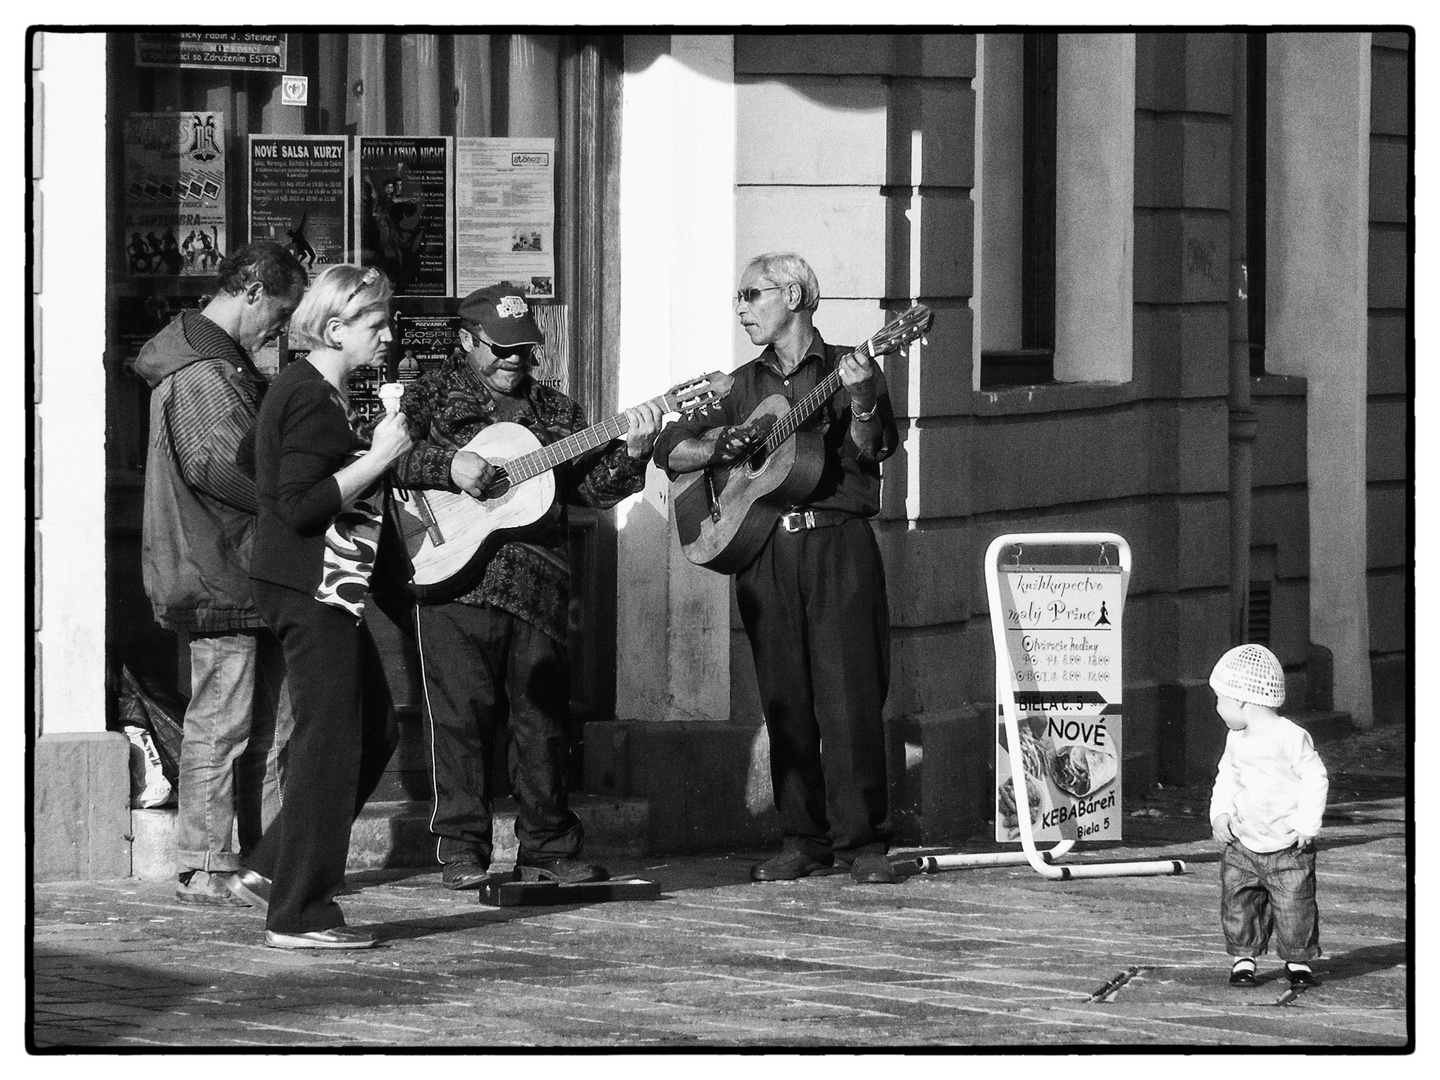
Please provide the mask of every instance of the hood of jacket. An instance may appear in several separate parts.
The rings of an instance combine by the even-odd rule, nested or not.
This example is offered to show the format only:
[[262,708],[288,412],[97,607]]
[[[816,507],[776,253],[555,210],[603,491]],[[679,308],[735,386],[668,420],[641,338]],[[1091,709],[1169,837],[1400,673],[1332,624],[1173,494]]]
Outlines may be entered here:
[[144,345],[134,365],[135,371],[143,377],[152,390],[166,377],[200,359],[224,357],[263,382],[246,351],[219,326],[201,313],[194,311],[183,312]]

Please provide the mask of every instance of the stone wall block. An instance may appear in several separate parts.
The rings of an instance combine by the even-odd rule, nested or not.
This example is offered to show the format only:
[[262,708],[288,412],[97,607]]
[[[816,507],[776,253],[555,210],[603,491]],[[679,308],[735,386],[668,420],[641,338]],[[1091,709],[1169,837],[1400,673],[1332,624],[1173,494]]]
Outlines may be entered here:
[[1186,116],[1178,121],[1182,134],[1183,166],[1182,204],[1188,208],[1228,210],[1230,205],[1230,154],[1231,124],[1228,116]]
[[1409,53],[1385,48],[1372,48],[1375,43],[1372,39],[1371,64],[1371,111],[1370,122],[1372,134],[1402,136],[1409,135],[1409,108],[1408,97],[1409,75]]
[[1391,399],[1379,400],[1371,398],[1367,409],[1366,432],[1366,482],[1403,481],[1409,476],[1407,441],[1409,430],[1408,405],[1406,401]]
[[886,219],[889,241],[884,262],[888,296],[967,297],[973,293],[973,267],[971,258],[974,230],[974,206],[965,191],[954,189],[925,190],[921,196],[919,233],[920,253],[920,281],[911,281],[911,251],[915,229],[911,193],[907,188],[890,191],[886,198]]
[[736,80],[737,131],[736,184],[842,184],[878,187],[885,183],[885,157],[888,92],[878,76],[838,79],[816,76],[794,76],[781,80]]
[[[820,187],[765,187],[736,188],[736,249],[742,262],[753,254],[781,250],[797,250],[811,263],[819,280],[822,297],[881,297],[887,295],[884,260],[877,255],[886,250],[886,200],[881,198],[877,188],[848,186]],[[821,316],[830,314],[822,299]]]
[[[1409,494],[1402,485],[1371,486],[1367,491],[1367,570],[1402,569],[1410,563],[1410,550],[1406,535],[1411,507]],[[1372,612],[1372,633],[1375,618]]]
[[1398,568],[1392,571],[1371,573],[1367,576],[1368,609],[1370,614],[1370,649],[1372,654],[1403,653],[1413,648],[1405,625],[1407,609],[1414,600],[1414,594],[1410,589],[1403,570]]
[[914,34],[895,34],[892,73],[898,76],[971,79],[976,75],[976,40],[973,34],[918,33]]
[[991,475],[975,456],[978,450],[973,424],[947,422],[930,425],[922,421],[906,439],[906,456],[918,458],[918,470],[914,465],[907,466],[907,474],[918,482],[920,491],[907,493],[913,505],[918,494],[918,517],[958,517],[973,513],[977,510],[974,502],[980,478]]
[[1190,33],[1184,35],[1184,109],[1189,112],[1230,115],[1232,105],[1231,98],[1232,65],[1234,54],[1234,36],[1228,33]]
[[1257,486],[1254,491],[1252,507],[1252,547],[1267,547],[1275,549],[1275,574],[1282,578],[1302,578],[1309,574],[1309,526],[1307,501],[1304,489],[1288,488],[1267,488]]
[[1208,400],[1180,402],[1173,410],[1177,455],[1176,491],[1182,493],[1226,491],[1229,486],[1228,461],[1228,409],[1224,401]]
[[1367,389],[1370,394],[1404,394],[1409,392],[1409,375],[1407,363],[1407,335],[1406,318],[1403,312],[1383,311],[1369,313],[1367,340]]
[[[886,143],[887,175],[886,184],[910,188],[918,183],[928,188],[962,187],[971,188],[974,184],[975,93],[969,84],[958,80],[896,79],[891,83]],[[920,173],[918,180],[912,173],[914,140],[919,137]]]
[[895,47],[894,35],[826,33],[806,34],[777,33],[773,34],[737,34],[735,40],[735,70],[737,75],[813,74],[844,77],[859,73],[888,74],[892,72]]
[[1228,299],[1229,283],[1229,224],[1226,218],[1215,216],[1198,216],[1187,214],[1182,218],[1180,246],[1173,254],[1179,259],[1181,268],[1181,300],[1185,302],[1223,302]]
[[970,591],[973,578],[966,561],[973,549],[973,535],[970,527],[926,527],[902,531],[890,529],[878,530],[877,537],[885,569],[892,626],[916,627],[959,622],[969,618],[973,601]]
[[1182,287],[1181,262],[1177,255],[1181,247],[1182,226],[1178,210],[1147,210],[1137,208],[1134,226],[1134,258],[1133,291],[1135,304],[1176,305],[1186,299]]
[[1367,306],[1371,309],[1404,309],[1406,305],[1406,291],[1408,280],[1408,259],[1406,249],[1407,237],[1404,229],[1388,225],[1371,227],[1369,231]]
[[1372,139],[1370,146],[1370,162],[1369,179],[1370,209],[1369,220],[1373,223],[1405,224],[1408,220],[1408,186],[1409,172],[1408,148],[1405,144]]
[[1304,484],[1307,480],[1306,455],[1307,413],[1305,399],[1301,397],[1267,397],[1253,398],[1259,419],[1253,457],[1254,469],[1252,482],[1257,488],[1285,484]]
[[40,736],[34,746],[34,800],[32,826],[35,881],[89,880],[127,877],[131,874],[130,743],[120,732],[61,732]]

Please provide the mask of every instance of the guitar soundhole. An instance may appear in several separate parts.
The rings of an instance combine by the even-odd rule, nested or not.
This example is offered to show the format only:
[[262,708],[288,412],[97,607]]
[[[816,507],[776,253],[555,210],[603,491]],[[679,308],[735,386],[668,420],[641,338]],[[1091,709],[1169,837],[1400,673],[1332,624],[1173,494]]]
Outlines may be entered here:
[[484,491],[483,500],[495,500],[503,498],[510,490],[512,485],[509,475],[501,468]]

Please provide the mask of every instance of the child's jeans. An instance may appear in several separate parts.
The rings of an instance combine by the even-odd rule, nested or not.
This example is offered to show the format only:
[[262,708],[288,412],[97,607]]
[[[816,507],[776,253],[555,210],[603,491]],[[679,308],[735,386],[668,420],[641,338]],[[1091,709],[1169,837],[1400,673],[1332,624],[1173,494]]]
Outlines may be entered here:
[[1221,861],[1221,916],[1229,956],[1259,956],[1267,951],[1273,930],[1277,955],[1286,962],[1305,962],[1320,956],[1314,847],[1302,852],[1294,847],[1263,855],[1251,851],[1237,840],[1226,844]]

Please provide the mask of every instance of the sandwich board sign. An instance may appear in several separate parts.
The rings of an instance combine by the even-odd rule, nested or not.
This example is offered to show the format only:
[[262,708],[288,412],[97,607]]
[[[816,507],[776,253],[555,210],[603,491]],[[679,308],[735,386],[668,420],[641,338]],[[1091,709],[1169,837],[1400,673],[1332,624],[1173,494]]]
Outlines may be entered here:
[[1123,539],[1110,533],[1105,543],[1066,544],[1064,534],[1034,534],[1043,544],[1012,542],[986,571],[996,576],[1007,656],[997,658],[995,841],[1019,841],[1020,828],[1005,720],[1001,679],[1008,679],[1014,702],[1029,815],[1034,841],[1121,839],[1122,687],[1121,651],[1123,606],[1129,575],[1129,551]]

